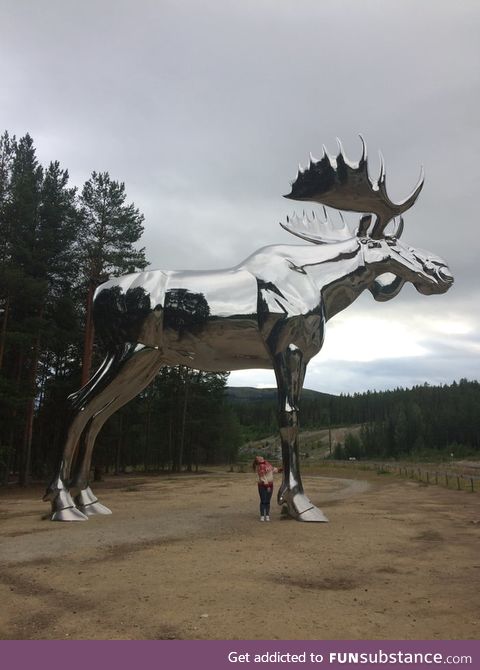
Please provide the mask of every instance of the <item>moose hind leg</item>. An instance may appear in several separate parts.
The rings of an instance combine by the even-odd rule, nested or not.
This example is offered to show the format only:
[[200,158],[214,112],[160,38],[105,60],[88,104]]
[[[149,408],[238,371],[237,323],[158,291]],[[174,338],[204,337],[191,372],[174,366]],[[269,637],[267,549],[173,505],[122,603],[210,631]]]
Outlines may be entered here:
[[110,382],[115,378],[123,363],[135,348],[135,344],[126,344],[108,355],[98,370],[82,389],[69,397],[72,410],[64,444],[62,457],[57,472],[47,488],[43,500],[51,502],[52,507],[51,520],[56,521],[70,521],[87,520],[87,516],[77,509],[70,492],[70,480],[73,463],[78,454],[82,435],[92,416],[108,403],[101,395]]
[[[100,514],[108,515],[112,513],[110,509],[100,503],[88,485],[79,490],[80,486],[76,483],[72,485],[78,492],[74,499],[74,503],[80,512],[87,517]],[[95,419],[93,417],[85,430],[86,435],[84,440],[77,460],[77,464],[83,463],[87,455],[88,445],[91,439],[91,435],[92,425]],[[93,439],[92,450],[93,448],[95,439]],[[89,462],[91,461],[91,453],[90,455]],[[99,413],[102,414],[104,410]],[[95,437],[98,432],[97,430]]]
[[119,374],[104,391],[104,397],[110,399],[104,407],[93,416],[86,430],[83,448],[73,477],[72,484],[79,492],[74,501],[80,511],[87,516],[110,514],[110,509],[99,502],[89,485],[89,478],[93,451],[98,434],[105,423],[114,413],[137,395],[152,381],[163,363],[162,358],[158,350],[145,347],[136,347],[129,358],[124,364]]
[[58,472],[50,483],[43,497],[43,501],[51,501],[51,521],[81,521],[88,520],[86,516],[76,508],[74,501],[69,490],[69,483],[72,464],[78,452],[78,447],[82,433],[89,420],[90,416],[86,407],[84,411],[79,411],[73,418],[69,426],[62,457]]
[[121,360],[123,348],[109,354],[105,359],[94,375],[83,388],[69,396],[71,415],[64,442],[63,452],[59,467],[54,477],[48,486],[43,498],[44,501],[50,501],[52,506],[51,520],[58,521],[70,521],[87,520],[86,516],[77,509],[69,490],[69,484],[72,466],[78,452],[82,434],[95,410],[94,404],[87,407],[87,402],[95,397],[105,379],[112,375],[116,364]]

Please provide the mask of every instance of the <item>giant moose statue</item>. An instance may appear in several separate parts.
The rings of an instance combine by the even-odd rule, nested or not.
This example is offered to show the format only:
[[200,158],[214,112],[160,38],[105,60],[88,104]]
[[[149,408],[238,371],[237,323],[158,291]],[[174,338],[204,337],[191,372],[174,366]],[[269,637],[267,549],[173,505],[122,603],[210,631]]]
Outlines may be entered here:
[[362,213],[356,232],[352,234],[347,225],[335,228],[325,213],[325,218],[288,216],[284,228],[310,244],[269,246],[261,249],[232,269],[205,271],[145,271],[111,279],[97,288],[93,305],[96,332],[108,352],[102,365],[84,387],[69,397],[72,413],[59,469],[43,497],[52,503],[52,520],[65,521],[87,520],[90,515],[111,513],[96,498],[89,485],[92,452],[100,429],[110,416],[150,384],[162,366],[186,365],[204,372],[261,368],[274,369],[278,390],[278,413],[283,463],[283,479],[277,498],[291,517],[303,521],[328,521],[305,494],[300,474],[298,445],[300,396],[308,362],[321,350],[327,321],[354,301],[367,288],[378,302],[393,299],[408,281],[420,292],[427,295],[445,293],[454,281],[445,261],[428,252],[412,248],[399,241],[404,228],[401,215],[414,205],[423,185],[423,176],[410,196],[397,205],[387,197],[383,159],[377,182],[369,177],[365,144],[362,138],[363,151],[358,163],[348,161],[339,142],[339,154],[334,158],[325,153],[319,161],[312,158],[307,169],[300,169],[287,198],[319,203],[336,209]]

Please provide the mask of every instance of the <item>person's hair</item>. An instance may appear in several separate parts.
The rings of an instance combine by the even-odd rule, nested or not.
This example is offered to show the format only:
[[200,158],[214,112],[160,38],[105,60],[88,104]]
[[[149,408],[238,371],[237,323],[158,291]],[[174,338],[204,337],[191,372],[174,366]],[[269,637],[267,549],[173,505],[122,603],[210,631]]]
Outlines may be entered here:
[[257,457],[255,457],[252,464],[252,470],[255,471],[256,471],[257,465]]

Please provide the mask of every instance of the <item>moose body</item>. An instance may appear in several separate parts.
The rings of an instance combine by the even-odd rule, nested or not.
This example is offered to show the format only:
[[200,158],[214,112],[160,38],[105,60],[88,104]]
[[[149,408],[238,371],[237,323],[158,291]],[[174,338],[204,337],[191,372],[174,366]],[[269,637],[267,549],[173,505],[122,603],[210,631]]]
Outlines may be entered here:
[[[346,226],[337,230],[328,222],[313,222],[306,217],[287,220],[286,229],[316,245],[274,245],[259,250],[233,269],[200,272],[146,271],[112,279],[97,289],[94,302],[95,330],[108,351],[105,361],[86,386],[71,396],[72,414],[60,467],[44,497],[52,502],[52,520],[86,520],[90,515],[111,513],[96,499],[89,486],[91,458],[97,433],[111,415],[148,385],[162,366],[182,364],[202,371],[217,371],[262,368],[274,369],[278,391],[278,406],[283,465],[283,480],[277,498],[293,518],[305,521],[327,521],[326,517],[305,495],[299,469],[298,440],[298,407],[307,364],[322,348],[326,322],[368,289],[376,300],[385,301],[396,296],[406,281],[412,283],[421,294],[444,293],[454,280],[445,262],[429,253],[411,249],[399,241],[404,221],[398,222],[391,236],[383,231],[392,217],[413,205],[421,186],[401,206],[390,202],[385,193],[375,193],[384,186],[384,177],[375,185],[367,178],[365,149],[359,165],[346,164],[356,179],[353,189],[357,195],[352,204],[338,167],[345,159],[341,150],[336,162],[328,156],[312,164],[317,174],[305,185],[305,174],[300,172],[289,197],[316,201],[342,208],[375,213],[376,217],[371,233],[372,215],[364,215],[354,236]],[[79,491],[74,502],[69,489]]]

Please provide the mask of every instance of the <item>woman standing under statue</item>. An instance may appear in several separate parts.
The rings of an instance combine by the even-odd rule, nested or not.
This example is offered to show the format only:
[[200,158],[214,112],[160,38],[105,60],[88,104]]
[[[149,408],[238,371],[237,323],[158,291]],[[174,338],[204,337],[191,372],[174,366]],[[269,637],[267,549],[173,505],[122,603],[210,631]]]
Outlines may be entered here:
[[260,521],[270,521],[270,503],[273,491],[273,475],[276,473],[282,472],[282,468],[276,468],[262,456],[256,456],[252,465],[252,469],[255,471],[257,478],[258,489],[260,500]]

